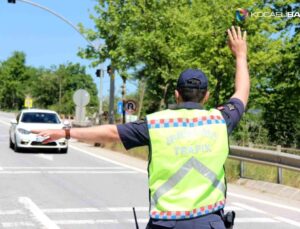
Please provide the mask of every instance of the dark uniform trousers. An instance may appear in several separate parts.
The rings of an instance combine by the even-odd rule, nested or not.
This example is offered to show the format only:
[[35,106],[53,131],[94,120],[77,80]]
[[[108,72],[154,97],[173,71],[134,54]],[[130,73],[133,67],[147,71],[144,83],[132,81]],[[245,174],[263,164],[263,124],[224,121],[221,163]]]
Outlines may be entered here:
[[183,220],[172,220],[168,221],[164,220],[158,220],[150,219],[150,220],[146,228],[147,229],[226,229],[223,221],[219,213],[213,213],[208,215],[191,219]]

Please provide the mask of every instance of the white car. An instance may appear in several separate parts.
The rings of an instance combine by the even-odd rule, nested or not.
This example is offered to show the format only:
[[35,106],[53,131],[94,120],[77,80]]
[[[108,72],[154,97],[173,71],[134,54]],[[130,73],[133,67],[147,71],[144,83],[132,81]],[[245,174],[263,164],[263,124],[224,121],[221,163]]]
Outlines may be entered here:
[[68,141],[64,138],[58,140],[53,142],[50,142],[46,144],[42,144],[42,141],[46,138],[39,137],[35,134],[31,133],[31,130],[50,129],[61,129],[65,127],[65,126],[60,119],[58,114],[54,111],[37,109],[27,109],[21,111],[17,116],[16,120],[11,120],[11,126],[9,132],[9,136],[10,148],[14,149],[15,152],[18,152],[24,148],[43,148],[56,149],[63,153],[67,153],[68,149]]

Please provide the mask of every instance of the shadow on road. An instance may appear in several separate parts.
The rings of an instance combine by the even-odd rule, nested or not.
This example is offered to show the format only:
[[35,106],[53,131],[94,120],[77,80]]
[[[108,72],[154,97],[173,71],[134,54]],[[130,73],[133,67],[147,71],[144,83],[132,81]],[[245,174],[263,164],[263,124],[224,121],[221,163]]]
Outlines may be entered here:
[[23,149],[19,149],[19,151],[14,153],[20,153],[20,154],[24,153],[29,154],[65,154],[65,152],[61,151],[58,149],[44,149],[36,148],[32,149],[22,148]]

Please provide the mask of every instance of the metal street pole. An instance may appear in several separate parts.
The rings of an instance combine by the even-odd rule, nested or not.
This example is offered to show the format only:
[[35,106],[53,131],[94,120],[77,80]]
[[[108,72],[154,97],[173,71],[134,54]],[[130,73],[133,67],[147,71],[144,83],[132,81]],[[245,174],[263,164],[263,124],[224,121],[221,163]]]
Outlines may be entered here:
[[123,104],[122,113],[122,123],[125,124],[126,122],[126,113],[125,109],[126,99],[126,76],[122,75],[121,76],[123,82],[122,89],[122,100]]
[[107,71],[110,77],[110,89],[109,106],[109,124],[113,124],[114,122],[114,97],[115,85],[115,81],[114,70],[112,66],[110,64],[107,68]]
[[104,71],[102,68],[100,71],[100,78],[99,76],[100,80],[99,95],[99,123],[101,126],[102,122],[103,106],[103,83]]
[[59,113],[61,116],[61,111],[62,111],[61,107],[61,103],[62,91],[62,81],[60,73],[59,75]]

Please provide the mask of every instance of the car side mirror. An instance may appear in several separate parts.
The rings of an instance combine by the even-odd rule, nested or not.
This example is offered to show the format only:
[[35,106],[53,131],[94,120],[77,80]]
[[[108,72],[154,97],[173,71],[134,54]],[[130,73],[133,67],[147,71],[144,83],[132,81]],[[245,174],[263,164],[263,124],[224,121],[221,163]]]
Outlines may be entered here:
[[18,123],[16,119],[13,119],[9,122],[13,125],[16,125]]

